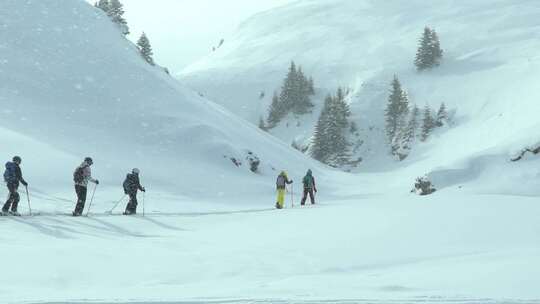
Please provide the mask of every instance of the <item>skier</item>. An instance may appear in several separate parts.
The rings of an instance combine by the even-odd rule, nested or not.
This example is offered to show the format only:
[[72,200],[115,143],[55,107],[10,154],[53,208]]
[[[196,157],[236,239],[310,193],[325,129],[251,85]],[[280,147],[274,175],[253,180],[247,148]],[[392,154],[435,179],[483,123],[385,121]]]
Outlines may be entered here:
[[129,215],[136,214],[136,209],[138,204],[137,199],[137,191],[139,190],[145,193],[145,188],[141,186],[140,182],[139,177],[140,170],[137,168],[133,168],[132,173],[128,173],[123,183],[124,192],[128,195],[130,199],[127,205],[125,210],[124,215]]
[[276,208],[281,210],[284,206],[285,194],[286,188],[286,184],[291,184],[294,182],[291,180],[289,180],[285,171],[282,171],[277,178],[276,185],[278,193],[277,201],[276,204]]
[[76,168],[73,175],[75,184],[75,189],[77,196],[77,203],[74,211],[72,212],[73,216],[78,216],[82,215],[82,214],[86,200],[88,183],[91,182],[97,185],[99,184],[99,181],[91,177],[91,171],[90,167],[93,165],[93,161],[91,157],[86,157],[80,166]]
[[[26,188],[29,184],[23,179],[22,172],[20,166],[22,159],[18,156],[14,156],[11,162],[7,162],[5,166],[4,179],[6,183],[9,192],[9,196],[2,209],[2,215],[6,215],[9,214],[13,215],[20,216],[17,210],[18,204],[20,200],[20,196],[18,192],[19,183],[23,184]],[[11,208],[11,212],[9,212],[10,206]]]
[[311,204],[315,204],[314,193],[314,192],[317,193],[316,185],[315,184],[315,180],[312,174],[312,171],[309,169],[303,179],[303,196],[301,201],[301,205],[304,206],[307,199],[307,196],[309,193]]

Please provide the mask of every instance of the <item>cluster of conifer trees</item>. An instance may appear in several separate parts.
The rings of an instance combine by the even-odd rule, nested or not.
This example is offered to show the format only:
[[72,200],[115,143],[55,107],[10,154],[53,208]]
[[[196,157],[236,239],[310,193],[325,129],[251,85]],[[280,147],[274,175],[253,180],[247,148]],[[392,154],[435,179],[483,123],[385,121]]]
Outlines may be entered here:
[[340,167],[349,164],[351,155],[350,151],[351,145],[347,138],[347,131],[351,125],[349,119],[351,114],[348,103],[345,101],[346,96],[342,88],[339,87],[335,95],[329,95],[325,98],[325,102],[323,108],[316,124],[310,152],[311,156],[321,162],[334,167]]
[[[121,32],[125,35],[129,35],[129,28],[126,20],[123,16],[125,12],[123,8],[123,4],[118,0],[99,0],[94,6],[104,11],[115,24],[120,28]],[[137,42],[137,45],[141,55],[145,61],[152,65],[155,65],[153,58],[153,52],[147,35],[143,32]]]
[[385,113],[386,124],[385,129],[388,142],[391,147],[391,153],[401,160],[405,159],[408,155],[413,145],[417,140],[426,141],[435,128],[444,126],[449,123],[449,118],[445,103],[441,104],[435,116],[434,111],[427,104],[422,113],[416,105],[411,105],[406,92],[402,87],[396,75],[392,82]]
[[432,29],[428,27],[425,27],[423,34],[419,42],[419,46],[416,55],[415,61],[415,65],[418,71],[434,68],[433,67],[439,66],[442,59],[443,53],[437,33]]
[[280,93],[275,92],[271,103],[267,120],[266,121],[266,126],[263,119],[261,117],[260,127],[264,129],[269,129],[273,128],[285,117],[290,113],[297,115],[305,114],[310,112],[314,105],[311,101],[311,96],[315,95],[314,82],[312,77],[306,77],[302,70],[301,66],[296,67],[295,63],[292,61],[288,72],[283,82]]
[[119,0],[100,0],[95,3],[95,7],[99,8],[105,12],[113,22],[119,26],[125,36],[129,34],[129,28],[127,22],[123,16],[124,12],[123,5]]

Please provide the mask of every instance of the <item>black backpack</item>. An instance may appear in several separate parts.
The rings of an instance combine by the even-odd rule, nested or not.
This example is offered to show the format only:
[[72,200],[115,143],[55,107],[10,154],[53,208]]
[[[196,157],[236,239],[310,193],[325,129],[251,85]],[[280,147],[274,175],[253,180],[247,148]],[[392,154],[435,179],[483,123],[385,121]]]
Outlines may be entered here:
[[129,175],[128,173],[123,183],[124,194],[125,193],[127,194],[129,191],[130,186]]
[[13,162],[7,162],[5,166],[6,169],[4,173],[4,181],[7,183],[14,183],[18,182],[17,175],[17,165]]
[[84,180],[84,169],[88,166],[80,166],[78,167],[77,167],[73,175],[73,179],[75,183],[82,183]]

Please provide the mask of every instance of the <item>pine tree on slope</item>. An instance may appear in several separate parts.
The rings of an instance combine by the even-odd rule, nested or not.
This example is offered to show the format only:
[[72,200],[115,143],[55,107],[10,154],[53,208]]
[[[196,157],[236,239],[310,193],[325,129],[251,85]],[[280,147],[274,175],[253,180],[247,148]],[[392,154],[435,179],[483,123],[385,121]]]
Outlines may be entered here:
[[430,27],[425,27],[422,37],[419,42],[419,46],[417,52],[415,60],[415,64],[418,71],[429,69],[439,65],[442,59],[443,51],[440,46],[440,42],[438,36],[435,31],[429,28]]
[[333,99],[329,120],[330,120],[329,128],[329,132],[331,140],[331,150],[332,152],[328,161],[329,166],[339,167],[344,165],[350,161],[350,144],[347,139],[345,134],[349,127],[349,123],[348,119],[350,116],[350,110],[348,105],[345,100],[345,96],[342,88],[338,88],[336,95]]
[[448,120],[448,115],[445,104],[443,103],[442,103],[437,113],[435,124],[436,127],[442,127]]
[[122,30],[123,35],[128,35],[129,33],[129,28],[127,24],[127,22],[123,16],[124,15],[123,4],[118,0],[110,0],[108,14],[113,22],[117,24]]
[[328,142],[330,141],[328,132],[329,118],[329,112],[333,102],[332,98],[329,94],[325,99],[324,105],[319,117],[316,125],[313,138],[311,151],[310,153],[313,158],[323,163],[327,163],[330,154]]
[[141,55],[149,64],[154,65],[155,65],[153,58],[152,59],[153,54],[151,46],[149,40],[144,32],[143,32],[137,43],[137,45],[139,48]]
[[431,50],[430,54],[432,57],[432,62],[433,66],[439,66],[441,62],[443,55],[443,51],[441,48],[439,39],[437,34],[435,30],[431,30]]
[[419,125],[419,121],[420,111],[418,107],[414,105],[408,120],[406,127],[401,129],[393,144],[394,155],[396,155],[400,161],[404,159],[408,156],[417,136],[417,132]]
[[99,8],[106,13],[109,14],[110,6],[109,0],[98,0],[100,1],[95,4],[95,7]]
[[297,98],[296,93],[297,92],[296,87],[297,71],[296,64],[292,61],[286,77],[284,80],[279,98],[283,108],[288,110],[293,108],[294,104],[294,100]]
[[350,161],[350,143],[347,141],[346,134],[349,124],[348,119],[350,115],[350,111],[342,89],[338,89],[336,96],[326,96],[325,103],[323,109],[319,117],[315,130],[311,153],[312,157],[330,166],[337,167],[344,165]]
[[385,112],[386,126],[386,133],[388,141],[391,145],[395,140],[396,136],[399,132],[401,127],[404,127],[404,123],[405,116],[408,112],[408,100],[407,95],[402,88],[397,76],[395,75],[391,85],[391,89],[387,105]]
[[272,100],[272,102],[269,109],[269,114],[267,120],[267,129],[270,129],[275,127],[281,120],[285,115],[284,107],[283,106],[276,92],[275,91]]
[[295,114],[300,115],[308,113],[310,109],[313,105],[310,100],[309,96],[311,95],[309,91],[309,83],[303,72],[301,67],[299,66],[293,80],[293,89],[294,91],[293,96],[295,96],[292,102],[292,112]]
[[432,115],[432,112],[428,105],[426,105],[424,111],[423,116],[423,120],[421,134],[421,141],[426,141],[434,128],[435,128],[435,122]]
[[315,95],[315,93],[314,82],[313,77],[310,76],[308,82],[308,87],[310,96],[311,95]]

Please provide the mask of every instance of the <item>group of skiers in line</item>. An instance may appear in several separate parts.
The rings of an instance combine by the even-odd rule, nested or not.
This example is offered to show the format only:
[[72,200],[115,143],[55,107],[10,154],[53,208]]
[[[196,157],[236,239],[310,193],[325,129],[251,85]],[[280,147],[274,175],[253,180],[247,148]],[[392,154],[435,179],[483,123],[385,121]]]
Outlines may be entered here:
[[[6,163],[5,168],[4,177],[9,193],[8,199],[3,206],[2,211],[0,215],[20,215],[17,210],[20,197],[18,190],[20,183],[27,188],[29,184],[24,180],[20,166],[22,161],[21,157],[15,156],[11,161]],[[75,209],[72,213],[73,216],[81,216],[86,202],[88,185],[90,182],[98,185],[99,181],[93,178],[91,172],[91,168],[93,161],[91,157],[86,157],[82,163],[74,170],[73,177],[77,199]],[[129,201],[123,214],[128,215],[136,214],[137,206],[137,190],[145,192],[146,190],[140,183],[139,177],[140,169],[134,168],[131,173],[128,173],[123,183],[124,193],[129,196]]]
[[[5,168],[4,177],[9,193],[8,199],[3,206],[2,211],[0,215],[20,215],[17,210],[20,199],[18,191],[19,185],[22,184],[27,190],[28,184],[24,179],[20,165],[22,161],[21,157],[15,155],[11,161],[6,163]],[[77,202],[74,210],[72,216],[81,216],[86,202],[89,182],[99,185],[99,181],[91,176],[91,168],[93,161],[91,157],[86,157],[82,163],[74,170],[73,177],[77,198]],[[128,173],[123,183],[124,193],[129,196],[129,201],[125,210],[124,215],[131,215],[136,213],[138,203],[137,198],[137,191],[145,192],[146,190],[140,183],[139,174],[141,170],[134,168],[131,173]],[[305,205],[308,194],[310,198],[311,204],[315,204],[316,183],[311,170],[308,170],[302,181],[303,185],[303,195],[301,201],[301,205]],[[289,179],[286,172],[282,171],[278,176],[276,181],[277,197],[276,208],[280,209],[284,208],[286,185],[294,183]]]
[[[305,205],[308,194],[310,199],[311,204],[315,204],[315,193],[317,193],[316,184],[311,170],[309,169],[306,174],[302,179],[303,189],[303,195],[301,201],[301,206]],[[278,176],[276,182],[277,193],[277,197],[276,208],[280,209],[284,208],[285,195],[286,191],[286,185],[294,182],[288,179],[287,173],[283,170]]]

